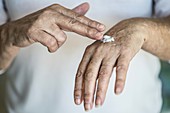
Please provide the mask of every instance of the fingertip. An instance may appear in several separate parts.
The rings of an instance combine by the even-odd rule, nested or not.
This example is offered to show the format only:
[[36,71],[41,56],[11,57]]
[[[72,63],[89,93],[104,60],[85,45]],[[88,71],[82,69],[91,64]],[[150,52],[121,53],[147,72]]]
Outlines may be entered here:
[[100,98],[97,97],[96,99],[95,106],[97,108],[101,107],[102,106],[102,102]]
[[76,90],[74,92],[74,102],[76,105],[80,105],[82,102],[82,94],[81,96],[80,91]]
[[90,103],[86,103],[84,106],[85,111],[88,112],[91,110],[91,106]]
[[85,3],[81,3],[88,9],[90,8],[90,4],[87,2],[83,2]]
[[95,37],[96,35],[96,40],[101,40],[103,37],[103,33],[100,32],[96,33]]
[[50,53],[54,53],[56,51],[51,50],[53,49],[48,48],[48,52]]
[[85,15],[86,14],[90,7],[89,3],[87,2],[85,2],[81,4],[73,9],[73,11],[81,15]]
[[99,31],[104,31],[106,27],[104,26],[106,25],[101,24],[100,23],[98,27]]
[[97,108],[100,108],[102,106],[98,104],[94,106]]
[[122,93],[122,89],[119,87],[118,86],[115,90],[115,94],[118,95],[120,95]]
[[115,93],[116,95],[120,95],[123,91],[124,87],[124,83],[119,81],[117,81],[117,83],[115,85]]
[[82,104],[81,103],[81,99],[77,98],[75,100],[75,104],[78,105]]

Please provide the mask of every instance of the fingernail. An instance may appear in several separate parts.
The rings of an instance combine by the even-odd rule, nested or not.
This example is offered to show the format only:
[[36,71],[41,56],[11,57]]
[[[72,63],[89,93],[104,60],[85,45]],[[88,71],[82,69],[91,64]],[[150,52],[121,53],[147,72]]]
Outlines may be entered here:
[[121,88],[117,87],[119,88],[116,88],[116,93],[118,96],[121,92],[122,91]]
[[79,105],[80,103],[81,105],[81,100],[77,98],[75,101],[75,103]]
[[103,34],[99,32],[96,34],[96,36],[99,40],[100,39],[103,37]]
[[101,102],[100,98],[97,98],[96,102],[96,106],[94,107],[98,108],[102,105]]
[[101,106],[102,105],[98,104],[94,107],[98,108],[101,107]]
[[105,28],[105,27],[102,23],[100,26],[99,24],[99,29],[103,31]]
[[91,108],[90,104],[85,104],[85,111],[87,111],[87,112],[91,110]]

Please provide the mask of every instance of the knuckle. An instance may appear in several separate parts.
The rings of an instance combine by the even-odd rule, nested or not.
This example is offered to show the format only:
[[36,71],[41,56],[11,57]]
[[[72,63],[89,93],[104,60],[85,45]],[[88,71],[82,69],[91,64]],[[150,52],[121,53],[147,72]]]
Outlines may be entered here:
[[85,54],[91,54],[92,49],[91,51],[91,45],[89,45],[86,47]]
[[33,27],[29,28],[27,31],[27,35],[30,36],[34,33],[34,31]]
[[[119,58],[120,62],[119,60],[120,64],[124,65],[123,64],[126,65],[130,62],[132,57],[133,57],[133,55],[130,49],[128,47],[128,49],[120,52],[120,57]],[[125,63],[126,64],[124,64],[124,63]]]
[[94,76],[94,73],[90,70],[92,69],[88,70],[87,71],[85,74],[85,79],[86,81],[90,81],[93,80]]
[[48,38],[48,40],[47,38],[45,43],[48,47],[52,47],[55,46],[56,42],[56,40],[52,38]]
[[81,96],[82,89],[75,89],[74,92],[74,97],[76,98],[80,98]]
[[66,40],[66,38],[62,37],[58,39],[57,39],[60,44],[63,44]]
[[83,72],[80,70],[79,70],[76,75],[76,78],[79,78],[83,76]]
[[61,5],[55,3],[55,4],[50,5],[50,8],[57,8],[61,6]]
[[90,103],[91,101],[92,93],[85,93],[84,96],[84,102],[86,103]]
[[68,21],[68,23],[71,27],[71,28],[77,23],[79,22],[74,18],[70,18]]
[[99,71],[99,75],[100,79],[105,79],[105,78],[109,73],[107,69],[102,69]]
[[131,48],[130,45],[126,45],[128,46],[123,46],[122,49],[122,54],[129,54],[127,53],[131,52]]
[[40,23],[40,25],[45,22],[48,22],[46,23],[47,25],[50,21],[54,22],[55,21],[55,17],[54,19],[55,15],[57,15],[57,13],[53,13],[53,10],[51,9],[47,9],[45,10],[44,10],[42,14],[38,17],[37,22],[38,23]]
[[127,70],[127,66],[124,64],[119,64],[117,67],[116,71],[120,71],[125,72]]
[[75,13],[75,19],[81,22],[82,22],[84,16],[79,14]]
[[37,38],[35,37],[34,36],[36,32],[38,34],[36,29],[35,29],[32,27],[31,27],[27,30],[26,34],[28,38],[28,39],[36,41],[38,40],[34,38]]
[[92,25],[92,21],[88,20],[88,26],[91,26]]
[[91,49],[91,45],[88,45],[86,48],[86,52],[87,52]]
[[91,58],[91,62],[90,60],[89,65],[94,66],[98,63],[98,59],[96,59],[93,55]]
[[99,77],[99,79],[101,83],[105,83],[108,82],[111,76],[107,74],[100,74]]
[[94,20],[88,20],[88,25],[91,26],[96,27],[100,25],[99,23],[98,23]]
[[[96,48],[96,53],[101,53],[102,49],[103,51],[103,47],[102,46],[98,46],[100,47]],[[102,55],[103,54],[101,54],[101,55]]]
[[103,92],[102,88],[98,87],[97,90],[96,96],[99,97],[103,94],[104,90]]
[[95,35],[97,32],[98,31],[92,28],[88,27],[87,28],[86,30],[87,36],[95,36]]
[[[54,21],[56,19],[54,18],[57,14],[58,17],[58,13],[56,12],[54,12],[54,10],[50,8],[46,8],[48,9],[45,9],[39,17],[38,16],[37,22],[41,23],[41,24],[45,22],[45,20],[48,24],[49,21]],[[49,20],[49,19],[50,19],[51,20]]]
[[[35,18],[32,25],[35,27],[40,28],[44,25],[44,21],[45,22],[47,18],[50,19],[47,17],[50,17],[49,14],[50,16],[50,13],[46,13],[47,11],[47,9],[45,9],[36,17],[38,18]],[[47,15],[48,15],[48,16],[47,16]]]
[[59,46],[61,43],[61,45],[66,41],[67,37],[65,33],[61,31],[60,32],[56,32],[56,36],[55,37],[58,42],[59,44],[60,42]]
[[100,24],[92,20],[91,22],[90,20],[90,25],[96,27],[100,25]]
[[52,10],[49,8],[48,8],[43,11],[43,15],[47,15],[51,14]]

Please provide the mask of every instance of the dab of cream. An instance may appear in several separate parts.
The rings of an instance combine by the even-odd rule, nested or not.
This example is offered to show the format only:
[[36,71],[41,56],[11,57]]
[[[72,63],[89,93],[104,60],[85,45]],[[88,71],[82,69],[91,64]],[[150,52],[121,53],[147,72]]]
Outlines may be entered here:
[[114,42],[115,41],[113,37],[112,36],[104,35],[102,40],[100,40],[104,43],[109,42]]

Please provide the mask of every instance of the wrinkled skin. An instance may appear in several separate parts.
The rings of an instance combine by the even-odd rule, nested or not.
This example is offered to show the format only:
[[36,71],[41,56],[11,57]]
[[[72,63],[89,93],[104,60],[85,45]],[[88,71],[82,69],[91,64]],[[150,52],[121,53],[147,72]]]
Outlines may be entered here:
[[0,64],[0,69],[3,69],[8,67],[15,56],[16,55],[19,48],[28,46],[36,42],[40,43],[48,48],[49,52],[55,52],[65,41],[67,37],[64,31],[73,32],[74,32],[83,36],[86,36],[92,39],[98,40],[102,38],[103,34],[102,31],[104,31],[105,27],[104,25],[96,21],[90,19],[84,16],[84,14],[88,11],[89,7],[89,3],[83,3],[72,10],[64,7],[58,4],[55,4],[43,9],[29,15],[18,20],[7,23],[2,26],[0,26],[0,59],[2,60]]
[[[56,4],[53,5],[48,7],[44,9],[32,14],[25,17],[14,22],[11,22],[11,24],[15,29],[15,38],[13,42],[14,45],[24,47],[29,45],[35,42],[39,42],[48,47],[48,49],[52,52],[56,51],[65,41],[66,40],[66,36],[63,30],[68,31],[76,32],[77,33],[84,36],[87,36],[94,39],[99,39],[103,36],[102,35],[99,31],[104,31],[103,27],[100,29],[99,27],[101,24],[95,21],[89,19],[84,16],[83,15],[87,12],[88,8],[88,6],[84,6],[85,8],[86,9],[81,9],[83,6],[79,6],[74,9],[73,10],[73,11]],[[82,5],[87,5],[88,4],[84,4]]]
[[[74,98],[77,105],[81,104],[84,100],[84,104],[85,110],[89,110],[92,109],[94,101],[95,99],[95,105],[97,106],[101,106],[104,102],[110,78],[112,74],[114,67],[116,68],[116,77],[115,86],[114,90],[116,94],[120,94],[123,90],[124,86],[125,86],[126,76],[128,69],[129,64],[132,59],[136,54],[142,47],[147,39],[147,38],[151,36],[152,29],[151,29],[155,24],[149,20],[148,19],[135,18],[122,21],[113,27],[106,33],[107,35],[115,37],[115,41],[113,42],[102,43],[101,41],[97,41],[87,47],[83,57],[78,68],[78,69],[75,81]],[[93,98],[96,93],[96,99]],[[96,85],[97,81],[98,83],[96,87]],[[95,90],[96,88],[97,86],[97,90]]]

